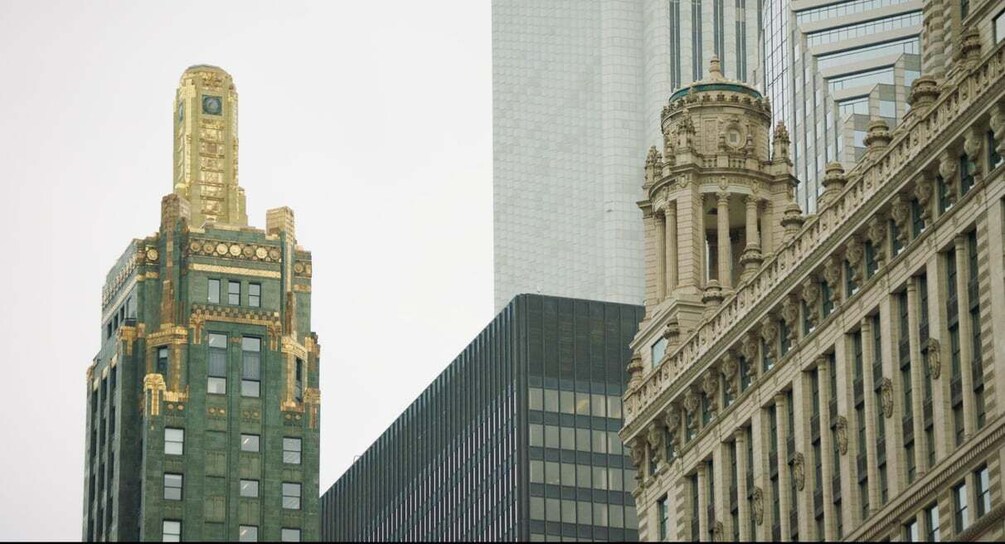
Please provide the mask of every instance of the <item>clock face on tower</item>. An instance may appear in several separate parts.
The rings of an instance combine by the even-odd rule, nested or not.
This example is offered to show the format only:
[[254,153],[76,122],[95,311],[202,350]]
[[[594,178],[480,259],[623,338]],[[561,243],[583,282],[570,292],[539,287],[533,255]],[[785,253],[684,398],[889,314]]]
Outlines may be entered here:
[[203,111],[204,113],[212,115],[221,115],[221,98],[216,96],[204,96],[202,101]]

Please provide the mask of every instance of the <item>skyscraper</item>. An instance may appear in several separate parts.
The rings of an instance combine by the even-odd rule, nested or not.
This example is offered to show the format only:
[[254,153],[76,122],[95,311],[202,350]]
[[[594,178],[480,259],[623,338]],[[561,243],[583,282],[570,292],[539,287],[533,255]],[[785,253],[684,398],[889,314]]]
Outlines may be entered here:
[[816,211],[827,163],[838,161],[848,170],[862,157],[866,148],[864,140],[872,118],[881,118],[892,128],[903,119],[907,111],[911,84],[921,74],[921,43],[922,2],[918,0],[847,0],[831,2],[764,0],[762,45],[764,52],[763,89],[772,102],[776,119],[784,121],[792,136],[791,151],[795,174],[801,181],[798,191],[798,203],[807,214]]
[[572,539],[606,541],[637,540],[636,519],[630,496],[633,470],[616,434],[621,424],[621,399],[626,377],[624,362],[643,309],[635,306],[534,295],[517,296],[432,383],[322,497],[322,539],[328,541],[512,541]]
[[174,192],[163,199],[160,230],[149,237],[133,240],[108,274],[102,294],[101,348],[86,372],[87,412],[83,539],[87,541],[254,540],[314,540],[318,539],[319,344],[310,322],[311,254],[296,244],[293,213],[288,207],[268,210],[265,230],[247,226],[244,192],[237,184],[237,93],[230,75],[215,66],[193,66],[183,73],[174,108]]
[[[675,144],[668,154],[652,149],[646,170],[647,312],[635,339],[621,435],[636,465],[640,541],[1001,541],[1005,536],[1001,470],[1005,447],[1005,331],[1005,57],[1005,0],[972,5],[966,23],[952,29],[926,18],[926,42],[955,44],[957,55],[932,56],[911,89],[911,107],[892,131],[883,118],[870,121],[861,158],[848,172],[838,162],[828,163],[816,215],[803,216],[793,200],[789,137],[776,128],[770,158],[766,147],[771,113],[752,89],[711,78],[671,97],[660,126]],[[729,118],[754,131],[748,154],[730,146]]]
[[493,1],[493,104],[495,305],[498,312],[517,293],[537,293],[636,304],[643,301],[642,234],[636,202],[642,198],[640,165],[649,142],[658,137],[659,114],[669,94],[698,77],[713,55],[718,55],[726,78],[755,82],[760,65],[756,47],[760,22],[759,2],[752,0],[639,0],[537,1]]

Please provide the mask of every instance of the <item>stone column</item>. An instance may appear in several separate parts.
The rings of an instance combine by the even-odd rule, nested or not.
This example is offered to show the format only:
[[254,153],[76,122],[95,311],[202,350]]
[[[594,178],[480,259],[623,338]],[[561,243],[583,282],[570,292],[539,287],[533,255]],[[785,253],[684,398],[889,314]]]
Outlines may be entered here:
[[665,252],[665,267],[667,283],[666,290],[667,295],[671,295],[677,286],[678,280],[677,270],[678,264],[677,237],[677,211],[676,202],[668,202],[665,212],[665,241],[666,245]]
[[913,427],[915,447],[915,453],[916,481],[927,472],[927,438],[924,432],[923,398],[925,394],[925,362],[921,355],[921,351],[919,327],[920,311],[919,305],[918,282],[916,278],[912,276],[907,283],[908,317],[911,369]]
[[714,531],[716,524],[721,524],[723,530],[720,538],[729,538],[725,535],[732,535],[731,520],[729,509],[729,486],[727,482],[727,461],[729,457],[726,453],[726,443],[718,442],[713,450],[713,474],[707,475],[712,478],[711,482],[714,490],[713,505],[715,514],[714,519],[709,520],[709,524]]
[[666,247],[665,234],[666,226],[665,215],[657,211],[654,222],[655,226],[656,242],[655,241],[656,249],[656,289],[657,305],[665,299],[666,295],[665,267],[666,259],[665,253]]
[[932,378],[932,403],[933,409],[936,461],[939,462],[956,449],[952,426],[953,422],[951,408],[949,384],[951,380],[948,333],[947,335],[945,304],[940,303],[947,299],[945,274],[940,272],[939,261],[943,254],[930,254],[927,263],[927,280],[929,308],[929,337],[937,340],[939,344],[938,352],[940,364],[939,378]]
[[771,224],[772,208],[770,201],[764,203],[759,216],[760,226],[759,240],[761,247],[762,256],[770,253],[774,251],[773,230],[773,225]]
[[752,514],[748,500],[749,490],[747,484],[748,460],[747,429],[742,427],[736,430],[734,434],[735,454],[735,460],[737,475],[737,497],[739,530],[740,540],[747,542],[753,540],[750,531],[750,518]]
[[718,265],[718,279],[721,287],[727,289],[732,287],[732,260],[729,253],[731,249],[729,227],[729,192],[718,192],[717,207],[718,223],[717,227]]
[[819,392],[820,430],[821,475],[822,481],[815,483],[822,489],[824,517],[824,540],[829,541],[837,540],[835,511],[832,497],[834,496],[833,481],[834,476],[833,463],[834,449],[829,406],[829,401],[836,392],[831,390],[830,373],[830,361],[828,357],[824,356],[817,359],[817,371]]
[[[867,316],[861,320],[860,331],[862,342],[863,359],[862,364],[863,376],[863,393],[866,436],[866,444],[857,444],[857,451],[866,453],[866,471],[868,479],[868,498],[871,513],[880,510],[880,485],[877,461],[877,408],[874,401],[875,397],[875,388],[873,372],[873,364],[875,359],[873,338],[874,334],[871,317]],[[855,436],[858,437],[858,427],[862,423],[855,421]]]
[[969,294],[967,288],[967,283],[969,276],[969,262],[967,251],[967,240],[965,235],[959,235],[954,238],[956,269],[957,267],[956,282],[960,347],[960,363],[962,379],[962,394],[964,414],[964,435],[966,440],[976,432],[976,408],[973,390],[973,364],[972,342],[973,334],[970,319]]
[[[873,354],[881,357],[884,377],[890,380],[893,404],[892,415],[885,421],[887,477],[888,500],[896,496],[905,489],[906,480],[901,476],[906,474],[903,463],[904,442],[903,437],[903,387],[899,386],[900,374],[900,366],[897,347],[898,345],[896,332],[897,314],[898,309],[893,296],[885,294],[880,302],[879,307],[882,318],[879,324],[882,341],[880,354]],[[876,410],[883,410],[880,405]]]
[[789,467],[787,462],[789,453],[787,449],[786,439],[792,431],[788,424],[788,404],[786,394],[779,393],[774,396],[777,434],[777,442],[776,446],[778,467],[779,509],[780,517],[779,522],[782,540],[788,541],[791,534],[790,517],[794,502],[791,493],[791,489]]
[[708,503],[707,491],[708,487],[707,479],[712,476],[707,473],[705,461],[700,461],[697,468],[698,502],[698,512],[693,512],[693,516],[697,518],[699,526],[699,540],[707,539],[709,532],[709,523],[712,522],[708,519],[706,506]]
[[689,295],[698,295],[703,286],[702,266],[701,262],[704,251],[704,243],[701,194],[697,190],[693,182],[689,182],[687,186],[678,192],[676,201],[677,229],[678,276],[680,289]]

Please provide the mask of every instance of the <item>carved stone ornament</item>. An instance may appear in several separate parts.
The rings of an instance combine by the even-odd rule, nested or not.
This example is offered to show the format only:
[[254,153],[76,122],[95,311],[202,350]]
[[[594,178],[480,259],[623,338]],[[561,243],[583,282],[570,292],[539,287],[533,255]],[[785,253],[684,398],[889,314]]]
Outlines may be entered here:
[[933,379],[938,379],[941,374],[940,344],[936,338],[929,338],[924,347],[925,359],[930,374]]
[[863,272],[860,265],[864,254],[863,244],[857,235],[853,235],[849,240],[846,246],[846,257],[851,267],[853,280],[856,284],[860,284],[862,280]]
[[[685,393],[683,403],[687,415],[693,415],[698,405],[698,399],[692,388],[688,388]],[[689,427],[692,427],[694,422],[694,418],[692,418]]]
[[906,199],[900,193],[892,199],[891,212],[891,216],[897,228],[897,240],[902,244],[908,243],[908,222],[910,215],[910,209]]
[[724,538],[724,527],[721,521],[716,521],[713,528],[713,542],[722,542],[726,541]]
[[767,354],[770,357],[776,357],[776,350],[775,346],[778,335],[778,327],[773,318],[769,315],[762,319],[760,333],[766,348]]
[[893,414],[894,402],[892,381],[889,378],[885,377],[881,379],[880,387],[881,401],[883,413],[885,418],[890,418]]
[[648,426],[646,439],[652,455],[652,462],[657,463],[661,462],[663,458],[663,452],[665,451],[664,436],[663,428],[654,423]]
[[979,171],[981,163],[980,155],[984,138],[984,133],[976,126],[971,126],[965,133],[963,149],[967,156]]
[[874,253],[874,257],[877,262],[878,266],[882,266],[885,256],[885,242],[887,231],[887,221],[880,215],[875,215],[870,220],[868,224],[867,232],[869,239],[873,246]]
[[841,287],[840,289],[841,271],[841,261],[838,256],[834,255],[825,260],[823,275],[830,289],[833,301],[836,303],[840,300]]
[[786,296],[783,301],[781,314],[788,329],[788,340],[793,342],[797,339],[798,331],[799,306],[794,297],[795,296]]
[[792,462],[793,466],[793,477],[798,491],[802,491],[805,486],[805,460],[802,453],[797,452],[794,457]]
[[917,199],[922,212],[922,216],[926,223],[931,220],[932,212],[929,202],[933,193],[933,181],[928,173],[923,172],[915,182],[914,195]]
[[994,138],[997,145],[996,151],[1001,155],[1005,156],[1005,105],[998,104],[991,108],[990,121],[990,126],[993,132]]
[[752,513],[755,523],[759,526],[763,525],[764,511],[764,501],[763,492],[760,487],[754,487],[752,494]]
[[746,360],[748,365],[751,369],[756,368],[757,364],[753,364],[756,360],[759,346],[758,343],[758,338],[753,334],[749,334],[745,336],[741,345],[741,350],[742,354]]
[[956,188],[956,175],[958,171],[958,162],[956,157],[947,149],[942,151],[939,157],[939,161],[938,170],[948,190],[947,200],[951,203],[955,202]]
[[664,424],[668,432],[669,438],[674,450],[678,450],[681,445],[680,421],[681,416],[680,411],[676,405],[670,405],[667,410],[664,416]]
[[641,357],[639,354],[635,354],[632,358],[627,368],[630,377],[629,382],[629,389],[633,389],[641,385],[642,381],[643,366],[641,361]]
[[848,450],[847,425],[847,419],[843,416],[838,416],[835,423],[835,434],[839,452],[841,455],[845,455]]
[[632,462],[636,468],[641,474],[642,464],[644,460],[645,449],[645,443],[641,438],[637,437],[631,443],[629,450]]
[[702,389],[711,410],[716,410],[718,406],[718,397],[717,393],[718,389],[718,373],[715,368],[710,368],[702,380]]
[[725,383],[725,390],[730,395],[734,395],[736,391],[736,385],[735,380],[737,372],[737,363],[735,357],[731,354],[727,352],[723,357],[720,365],[720,369],[723,375]]

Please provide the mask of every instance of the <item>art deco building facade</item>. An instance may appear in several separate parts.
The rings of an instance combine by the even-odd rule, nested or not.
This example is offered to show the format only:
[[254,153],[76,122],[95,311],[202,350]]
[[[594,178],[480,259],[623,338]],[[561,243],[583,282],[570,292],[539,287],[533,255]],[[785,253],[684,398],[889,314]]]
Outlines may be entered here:
[[318,539],[319,344],[310,322],[311,254],[296,244],[293,213],[288,207],[268,210],[265,230],[247,226],[244,192],[237,184],[237,94],[230,75],[216,67],[194,66],[183,73],[175,102],[174,192],[163,199],[160,230],[147,238],[133,240],[108,275],[102,294],[101,349],[87,371],[87,428],[82,538],[87,541],[252,540],[314,540]]
[[627,379],[623,363],[630,355],[628,346],[644,310],[640,306],[522,294],[514,299],[406,410],[322,497],[322,539],[328,541],[529,541],[558,540],[637,541],[637,523],[631,493],[635,473],[617,435],[621,425],[621,398]]
[[941,35],[958,49],[937,78],[922,76],[912,85],[911,108],[892,132],[881,119],[870,123],[864,157],[847,173],[839,164],[828,165],[817,214],[806,216],[793,204],[794,186],[785,131],[775,129],[772,158],[767,153],[770,111],[752,89],[716,76],[672,97],[663,114],[664,151],[651,150],[646,164],[645,191],[647,313],[634,342],[622,435],[639,469],[636,496],[641,541],[746,540],[1002,540],[1005,536],[1001,467],[1005,456],[1005,314],[1003,255],[1005,220],[1005,48],[1000,20],[1005,1],[972,4],[963,31]]
[[760,2],[753,0],[506,0],[492,2],[493,74],[493,165],[495,309],[499,311],[518,293],[537,293],[640,305],[644,299],[643,238],[635,204],[643,196],[638,185],[638,165],[644,158],[648,142],[657,137],[659,114],[668,94],[699,78],[712,55],[719,55],[726,76],[750,82],[759,78],[758,33],[761,23]]

